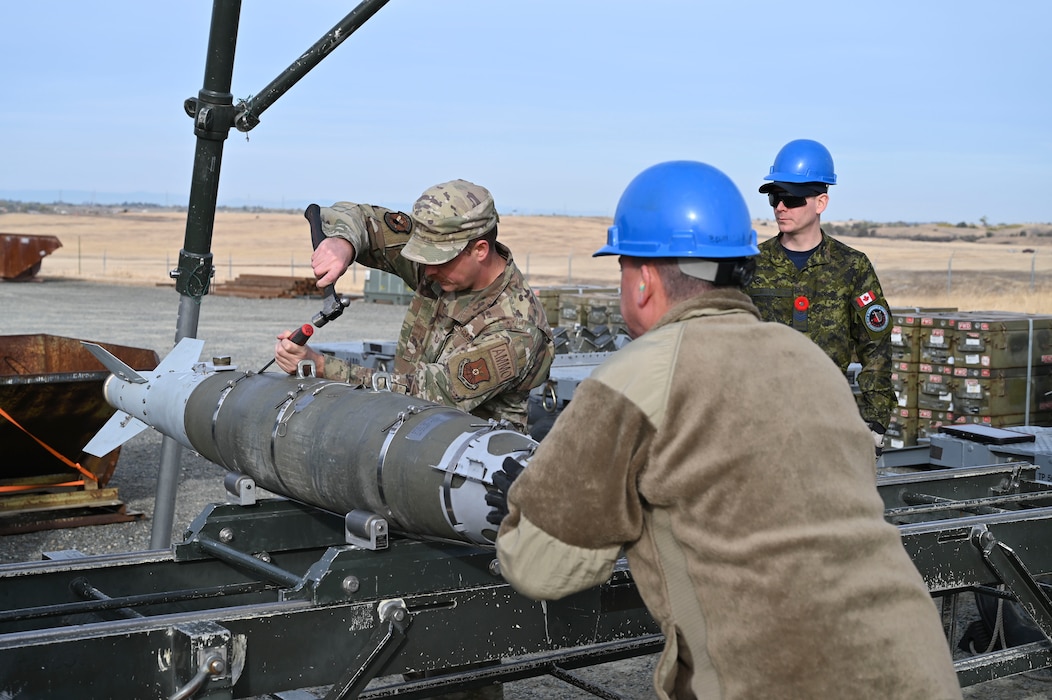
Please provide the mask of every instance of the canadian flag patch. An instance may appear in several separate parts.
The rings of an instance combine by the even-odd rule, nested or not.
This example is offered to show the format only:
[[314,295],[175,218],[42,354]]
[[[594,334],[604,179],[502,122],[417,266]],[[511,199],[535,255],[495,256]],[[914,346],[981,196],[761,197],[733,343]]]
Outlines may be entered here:
[[859,296],[856,300],[857,305],[861,308],[865,306],[874,302],[875,298],[872,291],[870,290]]

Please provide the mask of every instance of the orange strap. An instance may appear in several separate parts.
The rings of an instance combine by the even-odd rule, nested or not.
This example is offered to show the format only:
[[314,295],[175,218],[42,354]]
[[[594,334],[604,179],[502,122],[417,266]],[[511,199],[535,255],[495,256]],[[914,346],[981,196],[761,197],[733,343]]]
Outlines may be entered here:
[[0,493],[12,493],[17,492],[61,487],[84,486],[86,482],[82,479],[73,481],[59,483],[37,484],[32,484],[5,486],[0,486]]
[[69,467],[79,472],[88,479],[97,482],[98,480],[97,476],[85,469],[80,464],[71,461],[28,431],[10,416],[7,412],[0,408],[0,415],[6,419],[21,430],[45,449]]

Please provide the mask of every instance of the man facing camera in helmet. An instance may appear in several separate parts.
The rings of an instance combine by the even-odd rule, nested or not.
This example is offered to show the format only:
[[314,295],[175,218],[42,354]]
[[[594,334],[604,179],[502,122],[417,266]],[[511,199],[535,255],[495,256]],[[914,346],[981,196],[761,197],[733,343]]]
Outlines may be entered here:
[[749,277],[757,240],[745,202],[735,185],[717,168],[688,160],[654,165],[633,179],[619,201],[606,245],[594,255],[619,255],[622,313],[634,338],[584,379],[526,466],[509,459],[493,478],[490,520],[500,525],[496,546],[502,574],[518,591],[536,600],[557,599],[607,581],[623,550],[642,599],[664,632],[665,648],[654,673],[658,698],[783,699],[960,698],[961,694],[937,609],[892,524],[887,523],[873,473],[872,441],[842,374],[819,347],[787,326],[761,322],[756,308],[739,288]]
[[780,150],[759,192],[767,195],[780,234],[761,244],[756,274],[746,289],[764,320],[785,324],[807,335],[846,373],[851,362],[856,361],[863,365],[857,379],[859,389],[858,410],[870,428],[878,456],[897,399],[891,381],[891,314],[876,273],[867,256],[823,232],[820,219],[829,202],[828,187],[837,183],[830,151],[816,141],[801,139],[790,142]]

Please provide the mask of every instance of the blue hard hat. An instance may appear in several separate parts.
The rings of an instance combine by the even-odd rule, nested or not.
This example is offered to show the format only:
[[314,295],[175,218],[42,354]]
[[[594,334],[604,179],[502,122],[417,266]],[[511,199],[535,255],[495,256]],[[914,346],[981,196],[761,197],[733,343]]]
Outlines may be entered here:
[[646,258],[667,257],[721,259],[758,255],[757,238],[747,206],[737,187],[723,172],[708,164],[692,161],[669,161],[647,168],[631,181],[619,200],[612,225],[608,230],[607,245],[595,252],[592,256],[617,255]]
[[778,153],[768,175],[763,179],[769,181],[795,183],[806,183],[815,182],[830,185],[836,184],[836,176],[832,157],[829,151],[819,142],[806,139],[799,139],[787,143]]

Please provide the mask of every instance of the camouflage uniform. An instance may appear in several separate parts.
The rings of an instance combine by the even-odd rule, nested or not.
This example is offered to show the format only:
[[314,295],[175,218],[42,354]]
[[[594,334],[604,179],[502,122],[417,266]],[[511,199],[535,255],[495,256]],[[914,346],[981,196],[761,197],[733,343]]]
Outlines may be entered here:
[[[484,290],[447,293],[424,276],[425,257],[444,247],[451,253],[426,262],[437,264],[451,260],[468,242],[495,226],[498,218],[489,199],[489,216],[472,216],[479,200],[464,198],[464,180],[433,187],[416,204],[412,215],[370,205],[340,202],[321,210],[324,233],[349,240],[356,250],[356,262],[400,276],[416,292],[402,326],[389,389],[456,407],[485,419],[507,420],[514,428],[526,432],[529,390],[546,382],[554,353],[552,334],[542,305],[513,261],[509,248],[496,242],[496,252],[508,262],[503,274]],[[324,377],[369,386],[380,379],[375,370],[351,364],[334,357],[326,357]],[[436,193],[449,198],[430,205],[443,205],[445,215],[452,207],[459,216],[428,217],[420,201]]]
[[873,266],[865,255],[822,232],[822,242],[803,268],[799,271],[785,253],[778,236],[761,243],[755,277],[746,289],[764,320],[782,323],[803,332],[822,348],[845,373],[854,359],[863,366],[857,380],[861,394],[858,400],[860,413],[866,422],[886,428],[897,400],[891,381],[891,325],[890,311]]

